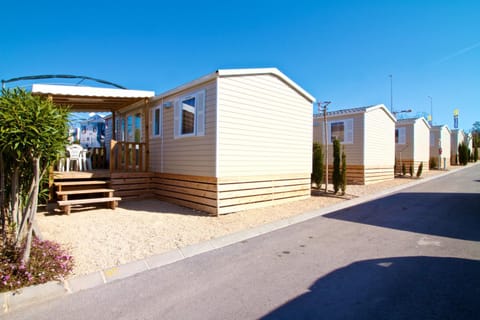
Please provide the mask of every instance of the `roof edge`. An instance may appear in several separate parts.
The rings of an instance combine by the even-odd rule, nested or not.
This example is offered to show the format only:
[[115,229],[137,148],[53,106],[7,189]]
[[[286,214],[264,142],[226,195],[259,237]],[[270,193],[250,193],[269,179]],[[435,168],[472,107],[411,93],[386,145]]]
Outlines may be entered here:
[[174,88],[166,91],[153,98],[153,101],[157,101],[167,96],[172,95],[185,90],[191,87],[196,86],[220,77],[240,76],[245,75],[253,75],[270,74],[275,76],[279,78],[312,103],[316,101],[316,99],[293,81],[280,71],[276,68],[252,68],[248,69],[242,68],[244,69],[220,69],[214,72],[201,77]]

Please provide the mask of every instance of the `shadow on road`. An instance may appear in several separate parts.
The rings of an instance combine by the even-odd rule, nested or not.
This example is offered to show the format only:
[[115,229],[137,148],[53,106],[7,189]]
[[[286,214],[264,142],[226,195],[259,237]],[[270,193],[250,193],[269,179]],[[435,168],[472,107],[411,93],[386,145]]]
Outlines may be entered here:
[[480,194],[468,193],[400,193],[334,212],[323,216],[329,218],[389,228],[420,233],[473,241],[480,241]]
[[319,279],[310,287],[308,292],[290,301],[263,317],[263,319],[477,319],[480,312],[480,304],[478,298],[480,294],[480,261],[452,258],[424,257],[393,257],[355,262],[345,267],[334,271]]

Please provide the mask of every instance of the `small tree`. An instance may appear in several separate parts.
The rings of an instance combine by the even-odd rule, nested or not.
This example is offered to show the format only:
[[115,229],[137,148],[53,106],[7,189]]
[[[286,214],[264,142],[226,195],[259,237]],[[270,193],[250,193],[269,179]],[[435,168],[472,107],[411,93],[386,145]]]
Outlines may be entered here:
[[341,187],[342,195],[345,195],[347,183],[346,172],[346,156],[345,151],[343,146],[342,149],[342,153],[341,160],[342,158],[341,165]]
[[315,184],[316,184],[317,188],[320,188],[322,182],[323,176],[323,152],[321,144],[317,143],[314,143],[313,146],[312,172],[312,179]]
[[462,142],[458,147],[458,152],[459,162],[461,165],[465,165],[468,163],[469,157],[469,153],[468,146],[464,143]]
[[340,158],[340,141],[337,139],[335,139],[333,145],[333,171],[332,175],[334,190],[335,195],[338,191],[340,187],[341,183]]
[[417,173],[416,175],[418,179],[421,175],[423,170],[423,162],[420,162],[419,166],[418,167]]
[[27,265],[29,259],[32,240],[33,225],[36,213],[41,182],[51,164],[55,161],[67,142],[68,124],[68,109],[55,106],[52,101],[40,96],[34,96],[24,90],[17,89],[9,90],[3,89],[0,98],[0,186],[1,191],[0,204],[2,228],[2,238],[4,245],[8,241],[6,232],[6,228],[12,228],[13,246],[19,251],[23,251],[22,262]]
[[475,147],[474,150],[473,161],[476,162],[478,161],[478,148]]

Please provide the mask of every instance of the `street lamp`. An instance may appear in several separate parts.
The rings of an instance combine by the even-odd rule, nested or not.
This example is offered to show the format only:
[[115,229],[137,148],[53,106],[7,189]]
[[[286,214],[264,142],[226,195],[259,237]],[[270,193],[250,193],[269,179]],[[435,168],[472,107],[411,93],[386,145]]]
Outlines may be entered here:
[[431,96],[427,96],[430,100],[430,110],[431,108],[430,112],[431,110],[430,115],[430,125],[433,125],[433,98]]
[[325,193],[327,193],[328,189],[328,140],[327,119],[327,106],[332,102],[330,101],[325,101],[323,102],[321,101],[317,103],[319,114],[322,110],[323,114],[324,122],[323,128],[324,126],[324,131],[325,151]]

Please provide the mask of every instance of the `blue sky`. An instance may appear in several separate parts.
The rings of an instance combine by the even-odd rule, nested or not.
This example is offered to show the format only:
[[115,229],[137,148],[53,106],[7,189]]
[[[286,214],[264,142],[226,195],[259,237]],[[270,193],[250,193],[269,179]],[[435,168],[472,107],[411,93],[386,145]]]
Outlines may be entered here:
[[0,18],[2,22],[2,39],[0,43],[0,79],[42,74],[66,74],[83,75],[111,81],[133,89],[153,90],[160,93],[221,68],[276,67],[319,100],[329,100],[331,110],[383,103],[390,108],[391,73],[394,110],[412,109],[414,115],[420,112],[430,113],[430,95],[433,99],[433,124],[446,124],[453,128],[453,110],[458,107],[460,128],[469,129],[475,121],[480,121],[478,105],[480,98],[480,1],[387,1],[281,1],[176,1],[119,1],[109,2],[84,0],[76,2],[54,1],[10,1],[3,3]]

